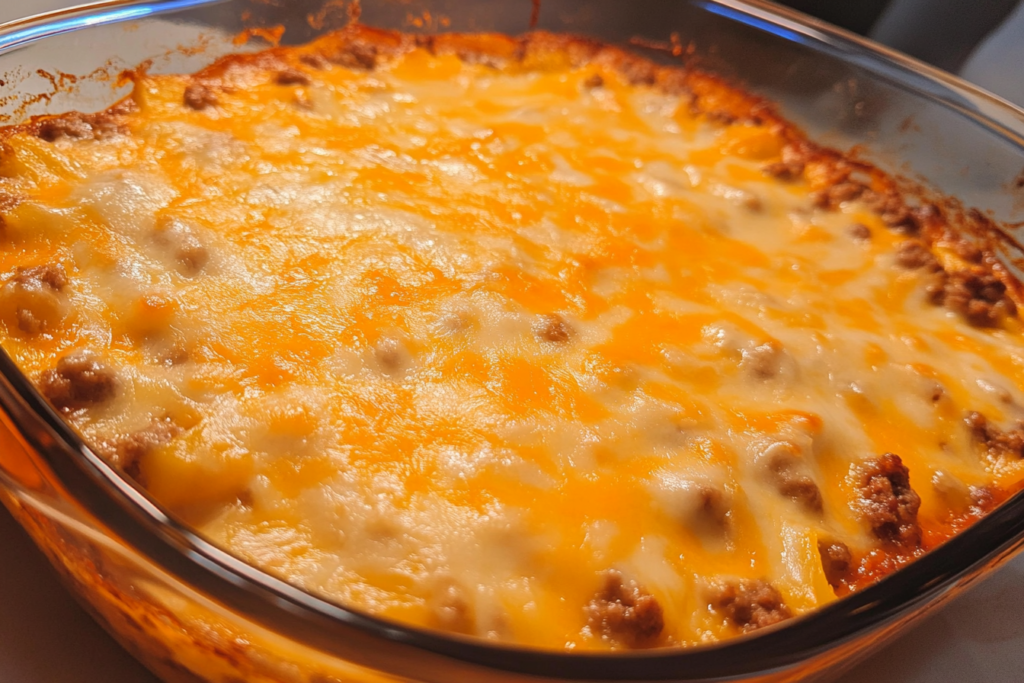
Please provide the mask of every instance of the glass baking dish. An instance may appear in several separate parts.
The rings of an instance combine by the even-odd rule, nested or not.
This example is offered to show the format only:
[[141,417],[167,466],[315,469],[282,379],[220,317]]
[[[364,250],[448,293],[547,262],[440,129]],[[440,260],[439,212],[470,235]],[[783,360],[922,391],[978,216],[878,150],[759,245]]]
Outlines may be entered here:
[[[0,353],[0,496],[97,620],[157,675],[169,682],[321,683],[419,680],[434,683],[541,681],[827,681],[1009,558],[1024,542],[1024,493],[1019,493],[963,533],[871,587],[776,629],[709,646],[613,654],[574,654],[509,647],[406,627],[326,602],[239,561],[179,524],[91,451],[48,406],[5,354]],[[1010,225],[1024,221],[1024,112],[953,77],[805,17],[756,0],[545,0],[540,4],[478,0],[364,0],[361,22],[415,32],[496,30],[513,34],[536,28],[589,35],[610,42],[625,43],[663,62],[684,58],[736,80],[778,102],[784,114],[817,138],[959,199]],[[149,3],[109,0],[0,26],[0,123],[15,123],[34,114],[101,110],[128,93],[118,73],[146,62],[151,72],[193,72],[224,53],[261,49],[268,39],[297,44],[345,24],[354,12],[342,1],[170,0]],[[1014,230],[1007,227],[1002,254],[1019,271],[1023,258]]]

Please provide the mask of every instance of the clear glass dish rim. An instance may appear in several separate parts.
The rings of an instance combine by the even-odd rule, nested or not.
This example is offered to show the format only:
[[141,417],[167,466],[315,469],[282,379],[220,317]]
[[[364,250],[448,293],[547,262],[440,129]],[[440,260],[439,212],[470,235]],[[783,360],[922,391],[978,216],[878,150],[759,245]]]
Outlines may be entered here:
[[[716,644],[635,652],[568,652],[522,648],[409,627],[328,602],[272,576],[202,539],[149,499],[146,493],[98,457],[46,403],[4,350],[0,349],[0,404],[65,493],[110,532],[162,571],[222,603],[226,608],[274,632],[334,656],[388,672],[397,668],[395,652],[365,646],[384,642],[405,650],[406,654],[439,655],[451,664],[548,679],[630,681],[692,681],[731,678],[791,667],[882,627],[939,596],[961,579],[1015,548],[1024,538],[1024,491],[1017,493],[985,517],[930,552],[865,589],[779,626]],[[911,91],[968,118],[1024,152],[1024,110],[958,78],[842,30],[762,0],[690,0],[703,9],[839,57],[900,88]],[[222,2],[226,0],[105,0],[0,24],[0,54],[67,32]],[[21,486],[0,469],[0,484],[17,491]]]

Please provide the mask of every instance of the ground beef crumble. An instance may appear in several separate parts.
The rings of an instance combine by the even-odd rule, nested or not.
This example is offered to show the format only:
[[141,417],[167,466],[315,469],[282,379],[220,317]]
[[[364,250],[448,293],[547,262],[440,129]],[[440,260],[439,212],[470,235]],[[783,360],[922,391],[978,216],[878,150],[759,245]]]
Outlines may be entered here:
[[798,180],[804,175],[805,165],[802,161],[781,161],[769,164],[761,169],[765,174],[778,180],[785,182],[792,182]]
[[818,540],[818,547],[824,573],[829,584],[834,588],[840,587],[848,576],[852,561],[852,556],[846,544],[835,540]]
[[301,85],[303,86],[310,85],[311,81],[307,75],[298,69],[289,67],[278,72],[275,77],[275,82],[280,85]]
[[853,223],[847,230],[847,234],[856,240],[861,241],[866,241],[871,239],[872,235],[870,228],[861,223]]
[[106,402],[115,396],[117,388],[117,379],[113,370],[101,362],[93,352],[85,351],[77,351],[60,359],[54,368],[43,372],[38,381],[39,388],[44,397],[59,411],[68,412],[76,409]]
[[864,182],[850,178],[849,172],[837,172],[835,177],[829,185],[812,193],[812,203],[816,208],[835,211],[845,202],[859,200],[883,222],[887,227],[896,232],[910,235],[919,232],[923,217],[922,212],[926,213],[931,210],[925,208],[913,209],[906,205],[899,193],[892,191],[877,191],[868,187]]
[[330,62],[322,55],[318,53],[304,53],[298,58],[301,63],[309,67],[319,70],[325,70],[330,68]]
[[168,416],[154,420],[146,427],[133,433],[97,445],[97,451],[113,464],[121,469],[124,473],[143,484],[141,467],[143,459],[155,449],[168,443],[183,430]]
[[842,203],[859,199],[866,189],[862,184],[852,181],[844,180],[835,183],[824,189],[815,191],[812,195],[812,204],[817,208],[829,210],[837,210]]
[[905,269],[914,270],[922,269],[931,272],[941,271],[942,267],[931,251],[922,241],[915,239],[908,239],[897,244],[895,256],[896,264]]
[[46,264],[41,266],[17,267],[13,281],[23,286],[45,286],[57,292],[62,291],[67,284],[68,280],[64,268],[59,264]]
[[328,60],[334,63],[351,69],[372,70],[376,68],[378,60],[378,50],[376,46],[369,44],[353,43],[346,46],[346,48],[335,53],[326,55]]
[[174,258],[177,269],[183,276],[192,277],[199,273],[206,265],[210,257],[209,252],[195,234],[190,225],[182,221],[171,218],[162,221],[153,235],[155,245],[163,250],[167,250]]
[[965,422],[975,443],[982,445],[990,456],[1000,459],[1005,458],[1019,459],[1024,458],[1024,421],[1018,423],[1016,428],[1006,431],[993,424],[981,413],[972,410],[965,417]]
[[[985,253],[977,246],[963,239],[956,240],[951,246],[952,251],[968,265],[965,269],[947,272],[936,257],[926,239],[911,238],[896,244],[895,265],[910,270],[922,270],[935,276],[926,287],[927,298],[932,304],[941,305],[959,314],[969,323],[977,327],[996,327],[1004,317],[1016,314],[1016,305],[1008,295],[1005,283],[984,265]],[[911,208],[897,191],[872,189],[863,182],[852,178],[849,170],[837,169],[828,185],[812,193],[812,205],[819,209],[836,211],[847,201],[859,201],[878,217],[892,231],[909,236],[919,235],[924,226],[939,227],[945,225],[941,211],[931,203]],[[991,225],[984,217],[975,216],[975,222]],[[866,238],[870,236],[870,231],[866,228],[858,232]],[[772,165],[777,171],[782,172],[782,165]],[[773,175],[766,166],[765,172]]]
[[37,266],[17,267],[13,276],[0,291],[0,299],[4,306],[12,306],[18,329],[29,336],[48,331],[65,317],[66,312],[63,299],[60,295],[68,284],[68,278],[62,266],[58,263]]
[[218,104],[218,100],[215,94],[211,88],[203,83],[193,82],[188,85],[184,91],[183,100],[185,105],[190,108],[197,111],[201,111]]
[[867,190],[861,194],[860,198],[872,212],[874,212],[887,227],[897,232],[905,234],[916,234],[920,229],[921,220],[915,211],[907,207],[900,195],[895,192],[878,192],[871,190]]
[[746,632],[772,625],[788,619],[792,616],[779,591],[765,580],[740,580],[726,582],[713,588],[711,596],[711,606],[725,617],[734,625]]
[[775,447],[766,463],[767,473],[770,481],[780,495],[795,502],[808,511],[814,513],[820,513],[823,509],[823,500],[819,488],[813,478],[809,476],[803,463],[797,454],[790,449],[783,447]]
[[43,120],[38,127],[38,137],[47,142],[54,142],[62,138],[79,139],[92,138],[94,133],[92,125],[79,114],[69,114]]
[[1016,305],[1007,295],[1007,286],[994,275],[979,268],[975,269],[950,272],[942,271],[937,274],[937,279],[926,287],[928,299],[934,304],[941,305],[963,316],[966,321],[977,327],[996,327],[1004,316],[1016,314]]
[[697,509],[694,522],[696,527],[723,531],[728,527],[730,507],[728,500],[721,490],[708,486],[701,486],[698,492],[699,505]]
[[908,549],[918,548],[921,538],[921,531],[917,517],[921,502],[919,495],[911,488],[908,469],[897,454],[888,453],[865,465],[859,490],[861,514],[870,525],[875,536],[885,542]]
[[590,628],[595,635],[611,643],[631,648],[649,647],[655,644],[664,629],[664,617],[662,608],[655,598],[632,580],[626,581],[620,572],[612,570],[605,573],[603,586],[585,608]]

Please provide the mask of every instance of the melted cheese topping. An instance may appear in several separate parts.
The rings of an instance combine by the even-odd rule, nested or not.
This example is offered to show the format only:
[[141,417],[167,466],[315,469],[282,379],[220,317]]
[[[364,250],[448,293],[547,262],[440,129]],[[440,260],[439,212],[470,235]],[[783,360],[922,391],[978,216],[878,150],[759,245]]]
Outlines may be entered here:
[[[205,103],[183,105],[190,77],[140,75],[121,131],[92,139],[43,139],[15,129],[5,140],[0,189],[10,197],[0,261],[4,347],[31,377],[45,378],[61,358],[85,348],[114,379],[98,401],[80,392],[60,406],[86,438],[145,485],[155,498],[231,552],[306,589],[403,622],[545,647],[590,648],[703,643],[757,627],[731,609],[720,587],[763,579],[794,615],[821,605],[917,554],[884,544],[864,514],[863,468],[890,451],[908,467],[925,549],[956,531],[974,492],[1008,489],[1021,477],[1021,462],[980,452],[962,419],[976,410],[1002,426],[1021,413],[1024,365],[1015,318],[985,330],[925,301],[928,273],[894,266],[897,234],[857,200],[830,211],[813,207],[812,191],[821,187],[814,161],[793,183],[767,177],[761,169],[783,157],[785,139],[777,127],[705,117],[689,96],[630,82],[609,64],[488,65],[412,47],[368,70],[276,53],[292,77],[258,61],[229,70]],[[830,585],[818,548],[836,542],[850,551],[850,570]],[[57,288],[25,275],[25,266],[60,264],[67,283]]]

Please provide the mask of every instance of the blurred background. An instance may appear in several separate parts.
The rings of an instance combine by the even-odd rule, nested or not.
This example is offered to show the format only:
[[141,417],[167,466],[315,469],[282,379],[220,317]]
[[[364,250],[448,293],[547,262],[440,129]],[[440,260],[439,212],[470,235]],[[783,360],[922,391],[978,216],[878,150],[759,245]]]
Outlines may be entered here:
[[850,30],[953,73],[957,73],[973,83],[1024,107],[1024,80],[1020,68],[1024,61],[1024,3],[1019,0],[778,0],[782,4]]

